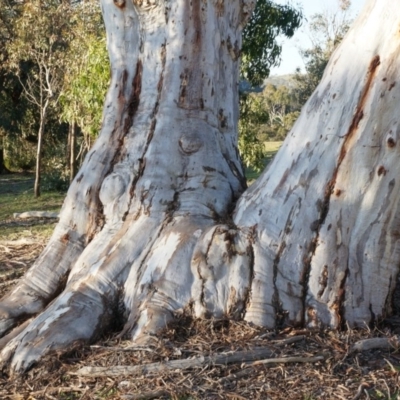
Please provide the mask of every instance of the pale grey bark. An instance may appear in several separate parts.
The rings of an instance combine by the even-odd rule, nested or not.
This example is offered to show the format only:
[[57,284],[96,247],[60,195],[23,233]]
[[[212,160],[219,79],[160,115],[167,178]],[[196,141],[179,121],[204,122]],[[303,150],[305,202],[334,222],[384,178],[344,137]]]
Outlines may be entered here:
[[[397,176],[398,166],[398,117],[400,86],[396,84],[398,67],[400,60],[395,43],[387,38],[396,36],[400,10],[388,9],[386,1],[369,1],[363,12],[332,57],[321,83],[304,108],[298,120],[271,166],[240,200],[236,209],[234,220],[238,226],[257,226],[257,248],[261,255],[255,259],[256,303],[250,305],[246,320],[271,326],[268,308],[274,307],[277,314],[290,324],[324,325],[338,327],[346,323],[352,326],[362,326],[381,319],[391,312],[393,291],[397,281],[400,252],[398,235],[400,182]],[[273,279],[266,272],[273,274]]]
[[[289,325],[330,326],[338,329],[345,321],[351,326],[368,324],[389,314],[399,266],[398,213],[399,182],[397,178],[398,146],[397,120],[400,85],[396,85],[396,73],[400,60],[395,41],[385,39],[397,35],[400,7],[386,1],[371,0],[333,57],[322,80],[271,166],[241,198],[245,183],[237,150],[238,70],[242,29],[255,2],[235,0],[228,3],[218,0],[199,1],[102,1],[113,77],[105,103],[103,126],[99,137],[70,188],[56,230],[42,255],[16,288],[1,301],[0,333],[14,335],[1,352],[2,363],[11,362],[11,370],[24,371],[45,354],[79,343],[94,341],[102,331],[110,329],[119,317],[124,323],[123,334],[138,343],[146,342],[178,314],[186,313],[194,317],[239,318],[271,328]],[[16,336],[11,329],[30,316],[35,318]]]

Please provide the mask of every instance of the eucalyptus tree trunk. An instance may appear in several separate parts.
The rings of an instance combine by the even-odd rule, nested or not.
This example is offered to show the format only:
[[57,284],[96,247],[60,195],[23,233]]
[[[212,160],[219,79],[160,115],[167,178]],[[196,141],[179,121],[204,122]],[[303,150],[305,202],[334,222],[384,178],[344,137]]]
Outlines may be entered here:
[[271,328],[289,325],[340,327],[345,321],[351,326],[369,324],[390,313],[400,259],[399,233],[398,124],[398,99],[400,87],[395,80],[400,57],[395,39],[400,20],[400,6],[386,0],[371,0],[333,57],[322,80],[271,166],[242,196],[246,186],[237,149],[238,73],[242,29],[255,4],[251,1],[194,0],[156,1],[102,0],[113,77],[105,103],[103,126],[99,137],[70,188],[62,210],[59,223],[46,249],[14,290],[1,301],[0,333],[4,335],[1,360],[15,371],[24,371],[47,353],[63,350],[77,343],[94,341],[103,331],[124,322],[121,334],[137,342],[147,341],[177,315],[185,313],[194,317],[239,318]]

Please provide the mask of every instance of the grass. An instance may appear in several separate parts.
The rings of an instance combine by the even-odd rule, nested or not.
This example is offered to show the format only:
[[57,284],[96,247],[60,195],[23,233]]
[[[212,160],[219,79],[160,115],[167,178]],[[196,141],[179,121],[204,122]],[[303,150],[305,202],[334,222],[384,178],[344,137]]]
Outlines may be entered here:
[[[278,142],[266,142],[264,143],[265,147],[266,155],[263,161],[264,161],[264,167],[268,165],[272,160],[283,143],[280,141]],[[251,168],[246,168],[245,173],[247,179],[250,185],[250,183],[251,183],[259,177],[262,171],[256,171]]]
[[[14,174],[0,175],[0,237],[9,237],[21,235],[27,230],[27,224],[16,224],[13,218],[13,213],[18,213],[26,211],[59,211],[66,193],[54,192],[43,192],[39,198],[35,198],[33,194],[33,188],[34,178],[33,174],[20,174],[16,173]],[[47,236],[53,229],[53,224],[42,224],[29,225],[29,231],[32,233],[39,233]]]

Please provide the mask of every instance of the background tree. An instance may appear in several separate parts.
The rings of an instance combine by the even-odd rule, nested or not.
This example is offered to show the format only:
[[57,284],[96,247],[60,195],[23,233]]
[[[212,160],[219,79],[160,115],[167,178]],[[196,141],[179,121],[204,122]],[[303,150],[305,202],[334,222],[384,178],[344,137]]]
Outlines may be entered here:
[[276,86],[271,83],[266,83],[265,87],[258,93],[249,93],[241,97],[240,102],[242,116],[239,121],[239,148],[246,148],[241,154],[244,164],[257,171],[262,170],[265,165],[265,141],[283,141],[299,115],[302,104],[299,104],[296,89],[293,85],[289,86],[289,82],[293,79],[287,79],[287,83]]
[[[6,132],[11,130],[11,116],[16,117],[18,113],[16,111],[20,97],[21,91],[15,76],[4,66],[8,63],[9,55],[7,49],[8,45],[14,36],[14,26],[12,22],[19,14],[20,7],[18,2],[2,0],[0,0],[0,107],[1,111],[0,118],[0,174],[9,172],[4,163],[4,145]],[[19,120],[20,118],[15,119]]]
[[276,86],[272,84],[267,84],[262,93],[259,100],[262,104],[262,108],[268,117],[266,122],[259,130],[259,135],[262,140],[284,140],[287,134],[293,125],[300,113],[301,106],[297,101],[294,89],[284,85]]
[[297,85],[297,94],[299,103],[304,104],[312,94],[321,80],[326,67],[333,52],[342,40],[349,28],[351,23],[350,13],[351,5],[351,1],[347,0],[338,0],[338,6],[336,10],[331,12],[327,10],[321,13],[314,14],[311,18],[309,25],[309,36],[312,44],[311,48],[301,50],[305,65],[305,73],[301,73],[299,69],[296,71],[295,78]]
[[[70,6],[56,0],[49,0],[45,2],[38,0],[26,3],[22,6],[21,15],[14,21],[15,27],[15,36],[8,47],[11,65],[16,71],[23,89],[23,93],[27,100],[37,108],[39,124],[37,139],[36,172],[34,190],[35,197],[40,196],[41,165],[43,138],[49,109],[57,104],[63,83],[64,68],[67,63],[65,52],[71,32],[69,21]],[[29,65],[28,69],[23,67]]]
[[301,9],[296,8],[289,4],[285,5],[280,5],[268,0],[261,0],[256,3],[254,12],[249,22],[244,29],[243,34],[243,40],[241,53],[242,57],[240,75],[242,80],[248,81],[251,85],[256,86],[261,84],[269,75],[271,67],[279,65],[282,48],[277,39],[281,35],[289,38],[293,36],[296,30],[300,27],[303,17]]
[[259,94],[252,93],[248,93],[240,96],[240,105],[239,134],[238,145],[240,152],[242,161],[245,166],[253,168],[256,171],[261,171],[264,166],[264,161],[265,153],[264,142],[260,135],[260,127],[268,123],[269,117],[264,104],[263,99]]
[[105,31],[97,1],[86,1],[74,7],[74,37],[70,44],[67,57],[71,61],[68,66],[64,78],[64,89],[60,97],[61,111],[61,118],[70,124],[68,160],[70,167],[70,181],[75,177],[77,156],[75,152],[76,132],[78,130],[83,133],[83,140],[79,154],[81,159],[90,148],[100,129],[101,125],[103,101],[109,84],[110,70],[105,40]]
[[292,37],[296,29],[300,27],[303,18],[301,10],[290,5],[280,5],[268,0],[259,0],[256,4],[255,10],[249,22],[243,30],[243,41],[241,53],[241,63],[240,78],[242,83],[247,83],[241,92],[240,105],[240,122],[239,129],[240,133],[239,148],[244,164],[258,170],[262,169],[265,152],[263,143],[258,136],[257,121],[261,122],[264,117],[258,115],[255,111],[259,105],[253,103],[253,97],[249,96],[251,92],[259,91],[263,89],[257,89],[269,75],[270,69],[280,64],[281,46],[277,40],[279,36]]
[[349,27],[350,21],[349,17],[351,5],[350,1],[338,1],[338,8],[333,11],[327,10],[321,13],[313,15],[309,24],[309,29],[312,45],[310,49],[302,50],[302,54],[305,60],[306,70],[304,74],[298,70],[294,76],[288,76],[279,80],[275,79],[266,84],[265,88],[257,93],[248,93],[241,98],[241,105],[242,117],[239,122],[239,127],[241,134],[239,145],[245,164],[259,170],[263,168],[264,144],[265,140],[283,140],[295,122],[302,108],[321,80],[326,66],[331,55],[342,39]]

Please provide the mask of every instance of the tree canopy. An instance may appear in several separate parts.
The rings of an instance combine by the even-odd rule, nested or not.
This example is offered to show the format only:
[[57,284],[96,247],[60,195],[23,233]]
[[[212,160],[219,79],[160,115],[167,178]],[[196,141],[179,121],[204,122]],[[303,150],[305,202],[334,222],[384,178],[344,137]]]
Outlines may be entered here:
[[303,17],[301,9],[288,4],[286,5],[279,5],[270,0],[258,0],[253,14],[249,22],[245,27],[243,33],[242,55],[241,66],[241,78],[247,80],[254,86],[260,85],[269,75],[271,67],[279,65],[282,47],[276,39],[282,35],[288,38],[292,37],[301,24]]

